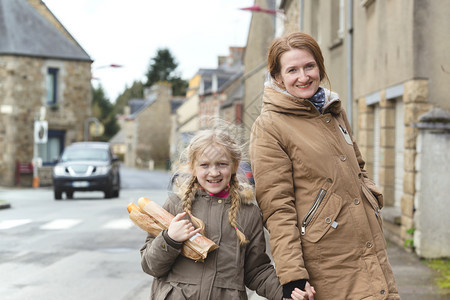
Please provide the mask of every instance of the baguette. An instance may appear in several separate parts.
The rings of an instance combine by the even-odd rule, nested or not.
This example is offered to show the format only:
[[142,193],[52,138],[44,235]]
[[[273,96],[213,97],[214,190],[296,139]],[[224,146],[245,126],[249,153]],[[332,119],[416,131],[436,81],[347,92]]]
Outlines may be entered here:
[[[138,206],[133,203],[128,204],[127,208],[130,218],[137,226],[154,236],[158,235],[163,230],[168,228],[174,216],[161,207],[156,202],[144,197],[138,198]],[[181,254],[186,257],[201,262],[206,258],[208,253],[218,248],[218,245],[201,234],[197,234],[190,239],[184,242],[182,247]]]

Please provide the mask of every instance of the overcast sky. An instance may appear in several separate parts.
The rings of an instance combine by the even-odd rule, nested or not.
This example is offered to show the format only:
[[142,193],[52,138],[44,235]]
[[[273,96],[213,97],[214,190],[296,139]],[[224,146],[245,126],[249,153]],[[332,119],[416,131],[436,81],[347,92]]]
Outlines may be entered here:
[[[248,31],[251,18],[251,12],[239,10],[239,8],[248,7],[254,4],[253,0],[135,0],[44,0],[45,4],[79,43],[94,61],[92,68],[93,77],[99,79],[93,81],[93,85],[101,84],[110,100],[114,101],[119,94],[136,80],[144,80],[150,61],[156,55],[157,49],[168,48],[178,63],[177,70],[183,79],[189,80],[199,68],[217,68],[217,56],[228,56],[230,46],[246,46]],[[110,64],[120,64],[123,68],[98,68]]]

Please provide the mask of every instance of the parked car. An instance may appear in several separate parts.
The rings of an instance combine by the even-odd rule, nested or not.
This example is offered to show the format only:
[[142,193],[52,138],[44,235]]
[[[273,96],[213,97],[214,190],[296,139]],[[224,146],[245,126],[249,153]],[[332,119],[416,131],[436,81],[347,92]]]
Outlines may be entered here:
[[67,199],[72,199],[75,191],[103,191],[106,198],[119,197],[120,187],[120,167],[118,158],[113,154],[110,144],[105,142],[78,142],[72,144],[65,148],[53,170],[54,199],[58,200],[62,199],[62,193],[66,194]]
[[248,180],[250,184],[255,185],[255,183],[252,171],[251,166],[248,162],[241,162],[239,166],[240,173],[241,172],[242,172]]

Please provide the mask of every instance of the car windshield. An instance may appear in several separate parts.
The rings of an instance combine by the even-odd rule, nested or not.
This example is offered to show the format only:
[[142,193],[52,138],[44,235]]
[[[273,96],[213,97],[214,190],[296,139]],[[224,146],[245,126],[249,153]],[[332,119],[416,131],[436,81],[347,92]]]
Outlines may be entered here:
[[67,149],[64,153],[61,160],[64,162],[73,161],[82,161],[86,160],[97,161],[107,161],[108,159],[108,151],[103,149],[83,149],[77,148],[79,149]]

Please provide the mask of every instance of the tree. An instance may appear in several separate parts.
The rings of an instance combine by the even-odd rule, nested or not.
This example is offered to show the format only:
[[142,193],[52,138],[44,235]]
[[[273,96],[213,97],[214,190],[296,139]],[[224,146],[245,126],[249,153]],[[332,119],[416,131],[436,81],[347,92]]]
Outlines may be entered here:
[[124,91],[117,97],[114,107],[114,111],[116,115],[119,114],[123,114],[124,112],[123,110],[125,106],[127,106],[129,100],[135,98],[142,99],[144,96],[144,86],[142,82],[140,81],[134,81],[131,87],[126,87]]
[[97,118],[103,125],[105,130],[102,136],[98,137],[98,140],[103,141],[108,141],[120,130],[114,111],[114,107],[106,96],[102,86],[100,85],[96,88],[92,88],[93,94],[92,109],[93,117]]
[[160,81],[166,81],[172,84],[172,94],[175,96],[185,96],[186,90],[188,86],[188,82],[182,79],[175,71],[178,66],[178,64],[168,49],[165,48],[157,50],[156,56],[151,60],[152,62],[149,66],[148,70],[146,74],[147,80],[145,84],[146,87],[150,87],[154,84]]

